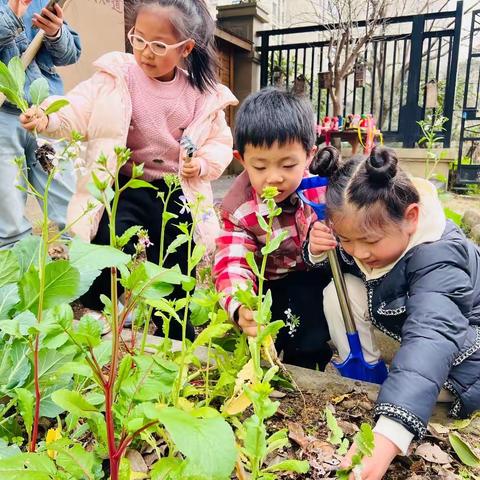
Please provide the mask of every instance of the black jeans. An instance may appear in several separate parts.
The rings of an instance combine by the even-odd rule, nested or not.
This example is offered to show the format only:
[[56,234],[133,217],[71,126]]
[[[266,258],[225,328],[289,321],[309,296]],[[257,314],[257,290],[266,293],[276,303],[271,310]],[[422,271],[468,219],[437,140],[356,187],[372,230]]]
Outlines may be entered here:
[[272,321],[281,320],[289,323],[287,311],[298,317],[300,321],[296,331],[290,334],[288,325],[280,331],[276,341],[276,348],[279,353],[283,350],[283,362],[307,368],[324,370],[332,356],[332,352],[327,342],[330,338],[328,327],[323,310],[323,290],[331,280],[325,271],[312,270],[293,272],[279,280],[270,281],[265,284],[265,290],[270,289],[272,293]]
[[[159,189],[144,188],[134,189],[128,188],[120,196],[116,218],[116,235],[120,236],[130,227],[138,225],[147,230],[152,244],[146,251],[148,261],[158,264],[160,255],[160,244],[163,204],[157,196],[161,191],[167,193],[168,189],[164,181],[160,179],[150,183]],[[164,241],[164,250],[176,239],[180,232],[176,225],[183,222],[191,223],[192,218],[189,212],[183,208],[183,203],[179,197],[182,196],[182,191],[178,189],[171,197],[166,209],[171,213],[178,215],[177,219],[170,220],[166,227]],[[99,310],[103,310],[103,305],[100,299],[100,295],[110,295],[110,269],[105,269],[92,285],[89,291],[81,298],[81,302],[88,308]],[[176,252],[167,256],[163,266],[169,268],[178,265],[183,273],[187,273],[188,259],[188,247],[184,243]],[[99,245],[106,245],[110,244],[109,221],[106,211],[100,222],[97,233],[92,243]],[[170,338],[181,339],[181,327],[174,319],[170,324]],[[168,298],[174,299],[183,298],[185,294],[181,285],[175,285],[173,291]],[[124,251],[129,254],[135,253],[136,236],[134,236],[128,244],[124,247]],[[162,331],[162,323],[159,317],[154,315],[153,319],[158,328],[159,335]],[[193,327],[189,324],[187,328],[187,337],[193,339],[195,335]],[[119,180],[121,186],[126,184],[130,178],[120,175]],[[119,295],[122,288],[119,283]],[[192,272],[193,277],[196,272]]]

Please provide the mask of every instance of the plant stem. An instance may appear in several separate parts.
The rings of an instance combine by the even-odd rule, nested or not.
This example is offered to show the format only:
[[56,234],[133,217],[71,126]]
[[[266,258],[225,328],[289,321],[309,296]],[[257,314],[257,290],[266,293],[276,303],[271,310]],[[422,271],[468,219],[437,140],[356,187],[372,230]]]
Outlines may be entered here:
[[[46,277],[45,269],[48,255],[49,236],[48,225],[48,192],[55,173],[55,168],[48,176],[43,197],[43,211],[42,234],[42,243],[39,254],[39,295],[37,317],[37,324],[41,323],[43,316],[44,295],[45,291]],[[35,404],[33,428],[29,451],[33,453],[36,451],[36,447],[38,436],[38,431],[40,416],[40,408],[41,396],[39,380],[39,342],[40,334],[36,332],[33,355],[34,372]]]
[[[108,447],[109,455],[111,480],[118,480],[120,461],[122,459],[117,456],[117,449],[115,441],[115,428],[113,410],[113,396],[114,388],[117,372],[119,352],[119,337],[118,298],[118,290],[117,271],[116,267],[111,267],[111,291],[112,313],[111,324],[112,322],[112,344],[110,370],[108,380],[104,388],[105,396],[105,411]],[[118,161],[115,177],[115,186],[113,203],[109,214],[110,226],[110,244],[113,248],[116,244],[116,215],[121,191],[119,187],[118,175],[119,173]]]
[[[178,401],[182,384],[182,379],[185,365],[186,351],[186,334],[190,301],[191,299],[191,294],[188,290],[186,298],[182,323],[182,340],[181,357],[178,378],[178,380],[173,393],[173,397],[174,405],[176,406]],[[192,225],[187,244],[187,257],[188,259],[187,276],[191,276],[192,268],[190,261],[192,254],[193,238],[193,234],[196,228],[199,206],[200,203],[197,199],[194,210],[192,213]]]

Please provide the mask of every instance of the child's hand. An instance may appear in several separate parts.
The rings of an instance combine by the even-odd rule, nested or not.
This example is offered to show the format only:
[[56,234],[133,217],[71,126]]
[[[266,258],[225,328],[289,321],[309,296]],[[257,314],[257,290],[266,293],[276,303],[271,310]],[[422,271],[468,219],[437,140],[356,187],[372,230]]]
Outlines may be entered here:
[[63,23],[63,11],[59,4],[55,4],[53,8],[54,8],[54,12],[52,12],[46,8],[42,8],[41,14],[35,13],[32,19],[32,24],[36,27],[43,30],[48,37],[55,37],[59,32],[62,27]]
[[310,232],[309,243],[310,253],[316,256],[321,254],[336,247],[337,243],[331,229],[328,226],[318,221],[314,223],[312,228]]
[[31,131],[35,131],[39,133],[45,131],[48,125],[48,117],[45,113],[44,110],[39,107],[31,107],[24,113],[20,115],[20,121],[23,127],[27,130]]
[[196,158],[188,158],[183,165],[181,173],[184,178],[191,178],[199,176],[201,168],[200,161]]
[[238,325],[247,336],[256,337],[257,335],[257,324],[253,317],[253,311],[242,305],[238,310]]
[[[381,480],[385,474],[392,461],[401,452],[396,445],[384,436],[378,433],[374,433],[374,443],[375,445],[372,457],[365,456],[362,460],[361,477],[362,480]],[[352,445],[348,452],[342,461],[340,465],[341,468],[348,468],[351,464],[351,459],[356,452],[356,446]],[[356,478],[352,472],[349,480],[353,480]]]

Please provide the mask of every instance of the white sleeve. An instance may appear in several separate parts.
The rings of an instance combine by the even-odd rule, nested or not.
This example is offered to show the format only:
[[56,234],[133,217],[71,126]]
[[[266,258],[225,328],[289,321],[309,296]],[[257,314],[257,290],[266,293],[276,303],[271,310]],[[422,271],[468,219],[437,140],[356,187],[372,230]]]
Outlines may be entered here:
[[310,244],[308,244],[308,251],[309,259],[312,264],[317,264],[322,262],[326,260],[327,256],[327,253],[325,252],[319,255],[313,255],[311,252],[310,248]]
[[379,433],[384,436],[397,446],[401,451],[403,455],[407,455],[408,449],[414,437],[414,435],[400,423],[388,417],[381,415],[378,420],[372,432]]

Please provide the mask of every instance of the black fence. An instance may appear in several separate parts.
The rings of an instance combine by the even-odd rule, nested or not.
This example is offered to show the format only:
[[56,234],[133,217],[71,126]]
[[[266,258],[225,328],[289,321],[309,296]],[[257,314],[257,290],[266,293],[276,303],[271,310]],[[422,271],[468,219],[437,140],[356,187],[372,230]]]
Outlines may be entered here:
[[[363,82],[358,82],[354,73],[344,79],[343,98],[343,115],[351,113],[370,113],[374,115],[386,141],[400,143],[407,147],[414,147],[420,136],[420,130],[416,122],[423,119],[428,119],[440,111],[449,120],[445,123],[444,146],[449,148],[452,134],[452,122],[455,103],[456,87],[463,7],[463,2],[458,1],[456,10],[443,12],[388,18],[381,22],[380,35],[373,37],[368,43],[357,62],[364,71]],[[324,116],[332,115],[332,105],[329,91],[324,82],[325,74],[328,70],[328,55],[330,32],[339,25],[316,25],[314,26],[264,31],[258,33],[261,38],[261,86],[282,84],[288,89],[294,88],[299,77],[304,81],[317,113],[319,124]],[[360,32],[367,27],[365,20],[355,24],[355,31]],[[432,93],[435,98],[432,104]]]
[[458,164],[454,183],[457,188],[464,187],[469,184],[480,184],[480,45],[477,44],[480,37],[480,10],[475,10],[472,15],[465,81],[459,144]]

